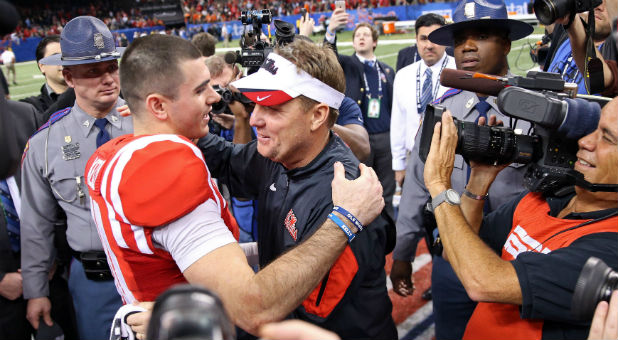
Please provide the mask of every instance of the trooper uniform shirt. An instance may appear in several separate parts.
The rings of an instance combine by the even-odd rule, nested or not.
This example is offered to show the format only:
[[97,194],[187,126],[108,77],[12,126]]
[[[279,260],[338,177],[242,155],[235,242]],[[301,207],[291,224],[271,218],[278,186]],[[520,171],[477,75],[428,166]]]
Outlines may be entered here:
[[[21,221],[22,266],[24,299],[48,296],[48,273],[54,258],[53,232],[58,209],[63,209],[67,217],[67,240],[72,250],[79,252],[90,251],[101,251],[103,248],[90,214],[89,195],[84,179],[84,171],[87,161],[96,149],[96,137],[100,130],[94,125],[95,119],[76,105],[57,112],[30,139],[26,148],[22,162],[22,207],[23,217]],[[112,138],[133,132],[131,117],[121,117],[115,108],[106,117],[109,123],[105,128]],[[124,105],[124,100],[118,99],[116,106]]]
[[[407,209],[400,209],[397,221],[397,243],[393,252],[393,259],[406,261],[414,259],[418,240],[424,236],[423,221],[423,210],[430,196],[425,186],[423,173],[424,165],[419,156],[421,133],[419,128],[406,172],[400,205]],[[492,211],[503,203],[508,201],[524,190],[523,181],[525,166],[521,164],[512,164],[500,172],[489,190],[488,211]],[[477,94],[467,91],[450,89],[441,98],[437,99],[434,103],[445,107],[451,111],[453,117],[461,120],[475,122],[479,112],[474,108],[479,101]],[[455,158],[453,172],[451,178],[452,188],[459,193],[463,193],[468,177],[468,166],[461,155],[457,154]],[[504,122],[504,126],[509,126],[509,118],[500,112],[496,103],[496,97],[491,96],[486,99],[490,106],[487,116],[494,115]],[[530,125],[527,121],[519,120],[516,127],[526,133]]]

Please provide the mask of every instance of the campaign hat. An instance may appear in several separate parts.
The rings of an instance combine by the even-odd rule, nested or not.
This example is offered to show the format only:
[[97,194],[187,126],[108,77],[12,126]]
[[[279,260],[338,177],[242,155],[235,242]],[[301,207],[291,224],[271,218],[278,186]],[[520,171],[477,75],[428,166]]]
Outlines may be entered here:
[[61,53],[52,55],[42,59],[38,62],[45,65],[58,65],[67,66],[94,63],[117,59],[121,57],[124,48],[117,48],[115,45],[115,40],[112,34],[106,25],[100,20],[91,16],[79,16],[68,22],[61,33],[60,41]]
[[506,6],[503,0],[461,0],[458,4],[453,14],[453,23],[441,27],[433,31],[428,37],[431,42],[445,46],[454,46],[454,33],[469,28],[477,28],[490,29],[497,28],[508,32],[508,38],[512,41],[526,37],[534,31],[533,27],[529,24],[521,21],[508,18]]

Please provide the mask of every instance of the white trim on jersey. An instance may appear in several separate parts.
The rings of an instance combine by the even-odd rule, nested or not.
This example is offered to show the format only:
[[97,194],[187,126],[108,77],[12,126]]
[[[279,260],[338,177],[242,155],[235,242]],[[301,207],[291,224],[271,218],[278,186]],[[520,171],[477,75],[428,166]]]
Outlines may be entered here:
[[[114,213],[118,215],[123,222],[131,225],[124,213],[121,199],[118,190],[124,169],[132,157],[134,152],[142,149],[155,142],[165,141],[169,141],[183,144],[188,146],[199,159],[203,162],[206,169],[206,166],[202,154],[196,146],[176,135],[155,135],[151,136],[145,136],[130,142],[119,150],[114,156],[105,170],[101,184],[101,194],[107,203],[111,202],[111,206],[109,207],[110,221],[115,221]],[[143,231],[140,227],[132,226],[134,237],[140,251],[147,254],[152,254],[155,252],[149,246]],[[119,224],[112,222],[112,227],[113,235],[120,247],[128,248],[127,244],[121,231]],[[208,175],[208,182],[212,191],[216,192],[213,187],[209,171],[207,171]],[[109,198],[107,192],[107,186],[110,182],[110,187]],[[217,201],[217,205],[220,206],[219,198],[215,195]],[[109,180],[111,175],[111,181]]]
[[106,255],[108,264],[113,274],[115,285],[124,302],[128,304],[133,303],[136,299],[128,287],[120,269],[117,258],[112,250],[105,232],[105,230],[101,216],[101,212],[99,206],[94,199],[90,198],[91,214],[94,221]]
[[196,261],[210,252],[222,246],[237,242],[221,217],[220,209],[212,199],[208,199],[186,215],[165,226],[154,229],[151,239],[171,254],[182,273]]

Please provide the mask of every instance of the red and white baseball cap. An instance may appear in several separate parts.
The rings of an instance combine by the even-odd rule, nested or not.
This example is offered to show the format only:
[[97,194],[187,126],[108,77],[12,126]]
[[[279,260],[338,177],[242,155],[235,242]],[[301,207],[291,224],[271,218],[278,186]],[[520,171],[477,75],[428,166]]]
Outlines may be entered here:
[[344,98],[344,94],[336,90],[300,69],[296,67],[293,63],[273,52],[271,52],[267,57],[263,64],[258,71],[253,74],[231,83],[235,87],[243,94],[257,104],[265,106],[278,105],[286,102],[301,95],[326,104],[334,109],[338,109]]

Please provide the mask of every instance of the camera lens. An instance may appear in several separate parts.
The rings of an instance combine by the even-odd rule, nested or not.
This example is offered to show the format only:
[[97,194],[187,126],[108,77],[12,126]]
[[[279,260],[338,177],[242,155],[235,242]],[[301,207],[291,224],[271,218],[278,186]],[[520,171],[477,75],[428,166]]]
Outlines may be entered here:
[[503,164],[511,162],[514,159],[517,152],[517,147],[514,132],[508,128],[489,126],[480,126],[472,122],[457,121],[455,122],[458,129],[458,141],[456,153],[460,154],[467,159],[485,164]]
[[597,304],[601,301],[609,301],[612,291],[618,289],[618,272],[613,270],[601,260],[592,256],[587,261],[582,270],[579,277],[574,291],[571,309],[574,316],[581,320],[590,320],[592,317]]
[[563,17],[568,14],[573,10],[574,6],[573,2],[577,0],[535,0],[534,5],[534,11],[536,16],[541,23],[545,25],[549,25],[556,21],[559,18]]

